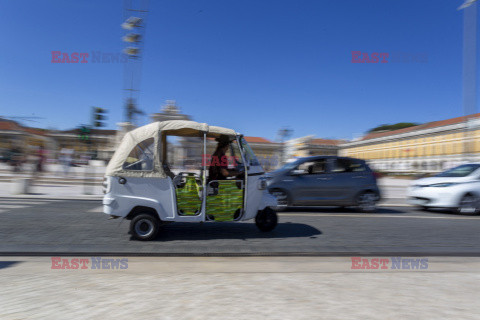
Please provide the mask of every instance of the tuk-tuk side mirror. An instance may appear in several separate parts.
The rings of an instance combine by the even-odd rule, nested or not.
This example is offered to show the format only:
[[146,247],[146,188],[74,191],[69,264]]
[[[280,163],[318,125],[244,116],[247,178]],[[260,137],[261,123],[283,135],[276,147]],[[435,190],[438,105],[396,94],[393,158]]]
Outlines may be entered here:
[[301,175],[305,173],[305,171],[303,170],[299,170],[298,169],[290,171],[290,175],[296,176],[297,175]]

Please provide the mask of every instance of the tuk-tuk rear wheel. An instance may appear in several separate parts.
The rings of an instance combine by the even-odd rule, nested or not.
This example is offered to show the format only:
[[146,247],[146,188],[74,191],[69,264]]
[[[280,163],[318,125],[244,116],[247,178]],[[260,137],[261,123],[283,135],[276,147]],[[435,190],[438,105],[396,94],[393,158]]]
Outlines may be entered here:
[[143,241],[147,241],[155,239],[158,233],[160,227],[160,223],[159,219],[150,214],[138,214],[131,220],[130,227],[130,233],[135,239]]
[[263,210],[258,212],[257,217],[256,215],[255,221],[257,226],[262,232],[266,232],[271,231],[277,226],[278,221],[278,217],[276,212],[272,209],[268,207]]

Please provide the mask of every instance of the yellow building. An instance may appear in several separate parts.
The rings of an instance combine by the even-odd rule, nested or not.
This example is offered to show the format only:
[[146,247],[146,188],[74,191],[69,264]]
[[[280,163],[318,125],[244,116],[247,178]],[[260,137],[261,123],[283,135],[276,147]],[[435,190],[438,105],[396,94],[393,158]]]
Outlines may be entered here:
[[440,171],[457,165],[464,162],[480,161],[480,114],[475,114],[466,119],[466,117],[461,117],[432,122],[412,127],[391,131],[370,133],[360,139],[340,145],[340,155],[363,159],[367,160],[373,168],[384,171],[397,172],[431,172]]
[[17,122],[0,118],[0,151],[16,148],[21,150],[26,153],[30,152],[30,149],[42,146],[50,149],[54,144],[54,141],[48,137],[48,130],[26,127]]
[[115,139],[117,131],[115,130],[94,129],[90,129],[89,138],[91,144],[87,144],[79,139],[79,129],[72,129],[70,130],[49,130],[47,133],[48,137],[54,140],[56,144],[56,150],[59,151],[64,148],[73,150],[76,155],[79,155],[88,152],[89,150],[96,151],[97,155],[95,156],[99,159],[108,161],[115,151],[116,143]]

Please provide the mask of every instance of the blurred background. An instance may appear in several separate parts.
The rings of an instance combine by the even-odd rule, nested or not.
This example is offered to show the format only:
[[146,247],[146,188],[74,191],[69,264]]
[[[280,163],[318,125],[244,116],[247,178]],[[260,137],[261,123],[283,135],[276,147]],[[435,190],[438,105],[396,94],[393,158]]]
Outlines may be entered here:
[[[430,122],[423,124],[400,124],[401,129],[389,129],[396,126],[381,126],[354,140],[325,139],[311,135],[295,138],[289,138],[293,130],[283,129],[279,130],[277,139],[272,141],[264,137],[246,136],[246,140],[251,146],[266,171],[277,169],[284,163],[300,157],[323,155],[333,155],[353,157],[367,160],[373,169],[388,174],[414,175],[420,173],[433,173],[442,171],[467,162],[480,161],[480,114],[475,114],[468,117],[460,117]],[[13,119],[0,118],[0,148],[1,172],[55,172],[66,175],[79,172],[78,168],[89,165],[104,167],[112,155],[124,134],[136,126],[129,122],[118,123],[118,129],[103,129],[99,127],[85,125],[68,130],[55,130],[31,127]],[[185,138],[173,142],[170,162],[175,168],[188,164],[189,156],[195,154],[199,164],[202,145]],[[150,114],[151,121],[162,121],[175,119],[194,120],[190,116],[183,114],[174,101],[167,101],[159,113]],[[101,118],[106,110],[92,107],[92,118]],[[208,141],[207,154],[212,154],[217,142]]]
[[[428,1],[391,2],[379,1],[338,3],[309,1],[302,2],[226,4],[221,1],[204,1],[192,4],[187,1],[150,2],[146,0],[120,1],[69,3],[54,1],[46,3],[5,1],[1,3],[1,25],[16,30],[5,34],[5,41],[17,49],[2,52],[0,86],[0,181],[10,182],[11,174],[38,176],[72,177],[91,175],[101,178],[105,166],[125,133],[134,128],[151,122],[176,119],[191,120],[232,128],[244,134],[266,171],[271,171],[299,157],[322,155],[347,156],[366,160],[372,169],[385,175],[413,177],[432,174],[466,163],[480,161],[480,114],[476,113],[477,53],[477,1],[432,3]],[[192,156],[199,157],[200,145],[187,138],[173,141],[170,163],[175,167],[192,166]],[[369,60],[379,53],[387,59],[378,63]],[[363,63],[351,63],[360,56]],[[216,143],[209,141],[209,153]]]

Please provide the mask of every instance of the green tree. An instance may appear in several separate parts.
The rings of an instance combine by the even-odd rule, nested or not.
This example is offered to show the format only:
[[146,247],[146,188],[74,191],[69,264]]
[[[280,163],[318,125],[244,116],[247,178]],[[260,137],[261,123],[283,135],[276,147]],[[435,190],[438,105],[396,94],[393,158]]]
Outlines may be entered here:
[[383,124],[374,128],[369,130],[368,133],[370,133],[382,131],[391,131],[406,128],[414,126],[418,126],[420,124],[416,123],[402,122],[401,123],[391,124]]

